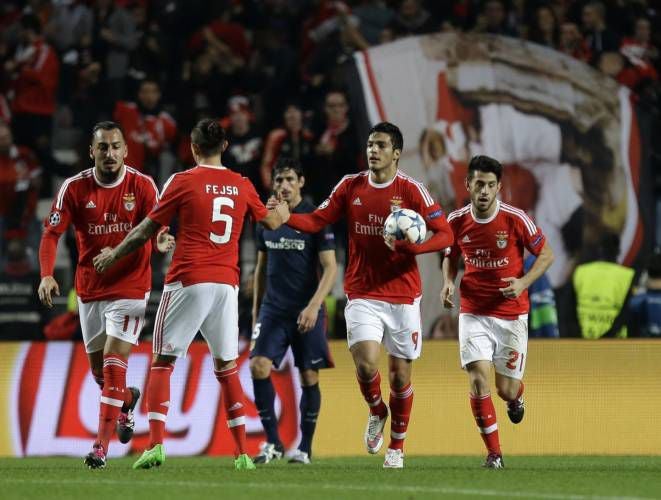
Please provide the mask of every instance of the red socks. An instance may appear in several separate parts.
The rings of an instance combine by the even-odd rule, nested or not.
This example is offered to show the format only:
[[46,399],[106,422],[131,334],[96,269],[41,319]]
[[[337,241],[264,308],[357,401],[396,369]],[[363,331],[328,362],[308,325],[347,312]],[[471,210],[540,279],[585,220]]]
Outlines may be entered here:
[[357,374],[357,379],[364,398],[370,408],[370,413],[373,415],[377,415],[382,419],[387,413],[387,408],[382,399],[381,392],[381,378],[378,370],[371,380],[362,380]]
[[97,443],[103,446],[104,449],[107,453],[109,441],[115,428],[115,423],[127,396],[126,385],[127,359],[117,354],[104,354],[103,373],[105,382],[102,391],[100,401],[99,422],[97,439]]
[[234,366],[223,370],[214,370],[217,380],[220,382],[223,401],[227,416],[227,423],[236,445],[235,456],[246,453],[245,410],[244,392],[239,380],[238,371],[238,367]]
[[170,404],[170,378],[175,365],[168,362],[153,362],[151,367],[147,391],[148,414],[150,434],[150,440],[149,449],[153,448],[157,444],[162,444],[164,439],[165,425]]
[[390,398],[389,402],[391,414],[391,440],[388,447],[392,449],[399,449],[403,450],[403,446],[410,417],[413,401],[414,392],[410,383],[400,389],[396,390],[391,388]]
[[489,454],[494,454],[501,455],[500,445],[499,441],[496,414],[490,394],[483,396],[477,396],[470,394],[470,400],[471,408],[477,424],[478,428]]

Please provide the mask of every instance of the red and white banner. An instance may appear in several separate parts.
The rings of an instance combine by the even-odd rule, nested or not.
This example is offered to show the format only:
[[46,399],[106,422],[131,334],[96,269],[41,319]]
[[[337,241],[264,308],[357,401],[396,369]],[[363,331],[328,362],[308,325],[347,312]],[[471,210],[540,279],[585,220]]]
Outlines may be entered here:
[[[641,166],[641,134],[630,91],[588,65],[551,49],[513,38],[474,34],[441,34],[405,38],[355,54],[354,88],[353,105],[359,110],[358,119],[368,126],[387,119],[399,126],[404,136],[404,149],[399,168],[425,182],[447,213],[468,203],[464,182],[469,158],[482,153],[497,159],[504,165],[502,199],[528,212],[545,233],[556,257],[548,275],[554,289],[566,284],[582,252],[598,243],[604,233],[615,233],[621,238],[619,261],[631,265],[641,247],[643,232],[639,204]],[[423,310],[436,312],[441,280],[425,280]],[[440,275],[436,256],[420,258],[422,275]]]
[[[100,390],[90,374],[88,359],[82,344],[70,342],[32,343],[2,343],[3,364],[7,363],[0,372],[0,411],[5,428],[0,436],[0,456],[83,455],[89,451],[97,431]],[[225,413],[220,400],[221,390],[213,371],[213,361],[205,343],[192,343],[186,358],[177,360],[171,382],[171,405],[168,416],[165,443],[169,456],[202,454],[217,455],[233,455],[234,444],[227,427]],[[140,389],[143,395],[135,412],[136,427],[133,440],[125,445],[111,440],[109,454],[115,457],[142,451],[148,444],[148,421],[145,395],[151,356],[151,344],[145,343],[135,348],[129,359],[127,383]],[[280,370],[273,372],[272,378],[277,394],[275,410],[279,420],[280,435],[286,448],[298,445],[299,425],[298,403],[300,395],[298,370],[293,367],[293,360],[288,356]],[[247,403],[246,428],[250,453],[257,452],[259,442],[264,440],[263,430],[255,407],[246,349],[239,358],[240,376]]]

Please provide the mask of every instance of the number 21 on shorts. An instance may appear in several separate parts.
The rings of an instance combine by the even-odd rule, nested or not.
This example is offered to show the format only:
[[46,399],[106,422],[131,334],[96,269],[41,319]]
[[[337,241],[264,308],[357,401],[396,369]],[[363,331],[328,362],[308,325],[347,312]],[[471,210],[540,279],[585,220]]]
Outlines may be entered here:
[[525,355],[518,352],[519,351],[511,350],[509,352],[509,358],[507,364],[506,362],[506,367],[511,370],[516,370],[517,368],[516,364],[518,359],[519,363],[518,371],[522,371],[524,363],[524,359]]

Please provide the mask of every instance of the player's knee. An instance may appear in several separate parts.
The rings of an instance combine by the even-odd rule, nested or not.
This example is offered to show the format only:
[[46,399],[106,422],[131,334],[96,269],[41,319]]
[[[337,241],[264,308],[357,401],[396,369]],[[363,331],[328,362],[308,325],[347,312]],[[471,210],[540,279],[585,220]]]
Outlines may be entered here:
[[490,390],[488,379],[479,373],[471,374],[470,382],[471,388],[472,393],[477,396],[481,396],[489,394]]
[[251,357],[249,365],[252,377],[258,379],[262,379],[267,378],[270,374],[271,367],[272,363],[269,359],[262,356],[256,356],[252,358]]
[[375,376],[378,369],[376,365],[366,360],[355,360],[356,371],[361,380],[371,380]]
[[103,390],[104,380],[103,368],[102,367],[100,368],[92,368],[91,371],[94,379],[97,384]]
[[403,388],[410,383],[410,375],[408,371],[404,370],[394,370],[389,372],[390,384],[391,388],[398,390]]

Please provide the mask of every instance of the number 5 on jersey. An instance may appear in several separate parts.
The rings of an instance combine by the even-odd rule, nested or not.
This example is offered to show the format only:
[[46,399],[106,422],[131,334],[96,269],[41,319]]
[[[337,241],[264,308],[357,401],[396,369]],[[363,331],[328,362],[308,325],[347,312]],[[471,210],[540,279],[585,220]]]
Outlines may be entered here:
[[217,197],[213,199],[212,222],[225,222],[225,232],[221,235],[211,232],[210,232],[209,237],[211,241],[217,244],[225,244],[230,240],[233,220],[232,216],[227,214],[222,214],[222,207],[226,206],[234,209],[234,200],[227,197]]

